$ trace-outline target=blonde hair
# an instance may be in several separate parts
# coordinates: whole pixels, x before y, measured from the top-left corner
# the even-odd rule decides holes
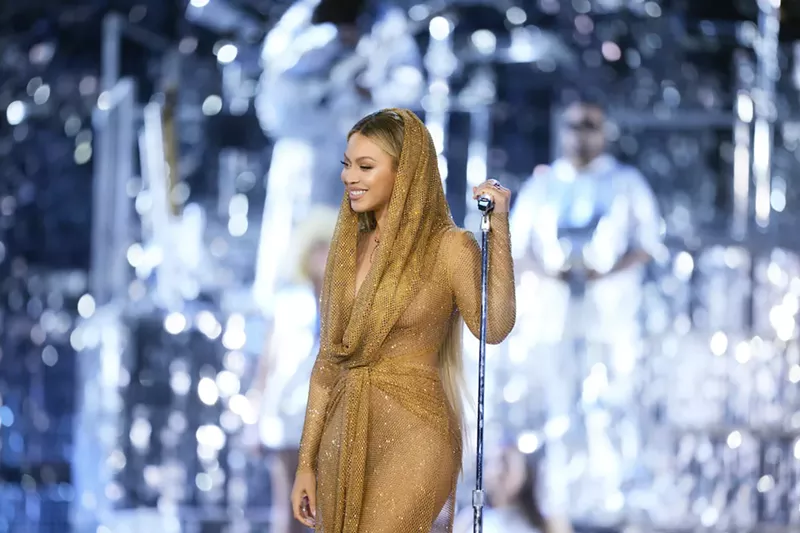
[[[467,387],[464,380],[462,347],[463,329],[463,320],[457,311],[452,317],[439,352],[440,371],[444,390],[451,409],[456,418],[459,432],[464,436],[465,431],[464,414],[464,393]],[[348,134],[348,140],[356,133],[368,138],[376,144],[393,159],[394,169],[398,167],[404,141],[404,122],[401,116],[393,111],[383,110],[365,117],[355,124]],[[371,231],[377,226],[373,212],[359,214],[359,231]]]

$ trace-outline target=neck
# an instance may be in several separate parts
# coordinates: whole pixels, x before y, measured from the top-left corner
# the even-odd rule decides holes
[[[387,214],[388,210],[388,206],[386,206],[376,209],[374,213],[376,222],[376,228],[375,232],[379,237],[381,235],[384,224]]]
[[[595,160],[599,158],[602,154],[592,156],[588,157],[575,157],[569,158],[571,165],[577,170],[583,170],[592,164]]]
[[[571,165],[577,170],[582,170],[589,166],[593,160],[591,159],[573,158],[569,160]]]

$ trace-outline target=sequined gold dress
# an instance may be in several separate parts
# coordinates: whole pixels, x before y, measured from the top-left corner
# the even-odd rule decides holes
[[[445,395],[437,355],[458,312],[475,335],[479,330],[480,306],[480,248],[472,234],[454,226],[445,200],[431,136],[417,116],[407,110],[391,110],[404,124],[404,142],[395,184],[374,262],[356,295],[355,284],[358,219],[344,199],[330,252],[322,298],[321,346],[312,375],[298,471],[314,471],[317,476],[317,531],[328,533],[398,533],[452,531],[455,488],[461,460],[461,429]],[[507,336],[515,321],[515,292],[507,215],[494,214],[491,231],[488,342],[497,344]]]

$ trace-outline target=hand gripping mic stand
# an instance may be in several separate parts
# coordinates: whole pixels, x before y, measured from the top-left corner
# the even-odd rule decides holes
[[[478,209],[482,212],[481,225],[481,251],[482,255],[481,270],[481,309],[479,343],[479,358],[478,381],[476,464],[476,484],[472,498],[474,513],[473,533],[483,533],[483,510],[485,503],[485,496],[483,488],[484,421],[485,370],[487,323],[488,285],[488,265],[489,261],[488,236],[490,228],[490,214],[494,206],[492,199],[486,196],[481,196],[478,200]]]

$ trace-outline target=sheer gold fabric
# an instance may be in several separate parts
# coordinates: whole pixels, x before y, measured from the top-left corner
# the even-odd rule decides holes
[[[404,121],[404,140],[396,181],[373,265],[356,296],[355,291],[356,253],[359,235],[358,219],[344,198],[329,256],[322,298],[321,346],[312,375],[298,470],[317,473],[317,531],[328,533],[402,533],[452,530],[455,488],[461,460],[461,429],[444,393],[437,354],[458,311],[472,332],[478,334],[480,316],[480,249],[473,235],[454,226],[445,199],[432,140],[423,123],[411,111],[393,110]],[[490,251],[488,342],[501,342],[512,329],[515,318],[515,293],[507,215],[494,214]]]

